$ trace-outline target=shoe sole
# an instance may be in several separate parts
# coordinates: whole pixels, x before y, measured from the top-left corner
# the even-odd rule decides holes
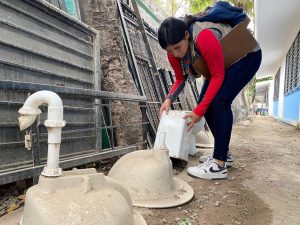
[[[211,180],[216,180],[227,179],[227,174],[226,176],[221,178],[217,178],[203,177],[199,177],[192,174],[188,172],[187,172],[189,176],[193,177],[194,178],[202,179]]]
[[[234,163],[232,162],[226,162],[226,166],[228,167],[232,167]]]

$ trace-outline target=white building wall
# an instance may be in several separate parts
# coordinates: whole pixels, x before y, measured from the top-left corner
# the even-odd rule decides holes
[[[273,106],[274,90],[274,80],[271,80],[269,85],[268,92],[268,114],[271,116],[273,116]]]
[[[283,111],[284,95],[284,89],[285,75],[286,59],[286,57],[284,57],[283,61],[280,68],[280,77],[279,88],[279,92],[278,109],[278,117],[281,119],[283,119]]]

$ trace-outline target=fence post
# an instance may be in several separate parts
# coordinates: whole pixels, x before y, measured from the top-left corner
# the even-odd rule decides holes
[[[147,147],[147,132],[148,134],[147,124],[148,120],[146,112],[147,107],[147,103],[145,102],[140,102],[139,104],[141,109],[142,117],[142,137],[143,145],[143,149],[146,149]]]

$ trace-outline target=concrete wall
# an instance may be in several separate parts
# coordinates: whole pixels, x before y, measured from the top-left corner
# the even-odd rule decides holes
[[[279,99],[275,101],[273,101],[273,108],[272,112],[274,117],[286,122],[290,123],[293,125],[297,125],[297,124],[300,120],[300,90],[294,91],[294,92],[287,95],[284,95],[284,86],[285,72],[281,72],[280,77],[279,95]],[[286,71],[282,69],[281,71]],[[285,65],[285,63],[282,64]]]
[[[298,86],[293,83],[293,89],[289,90],[289,92],[285,93],[285,87],[286,79],[291,79],[291,77],[287,77],[288,75],[288,71],[293,71],[293,76],[298,75],[294,73],[299,73],[299,71],[295,69],[297,65],[297,61],[299,60],[299,56],[296,55],[297,48],[299,48],[299,44],[298,47],[296,40],[292,46],[291,45],[290,51],[294,51],[292,56],[287,55],[287,60],[285,56],[281,65],[280,71],[279,86],[279,96],[278,101],[273,101],[273,116],[283,121],[291,124],[297,126],[300,122],[300,90],[299,81],[298,79]],[[297,82],[297,78],[293,78],[293,82],[296,82]],[[295,66],[293,68],[290,66]],[[274,96],[274,92],[273,94],[272,96]],[[289,80],[286,81],[290,82]],[[299,79],[299,75],[298,78]]]
[[[278,117],[281,119],[283,119],[283,107],[284,103],[283,105],[284,97],[284,90],[285,74],[286,58],[284,58],[282,64],[281,63],[280,75],[279,88],[279,92],[278,109]]]
[[[273,102],[273,117],[277,118],[278,116],[278,101],[279,100]]]
[[[300,113],[299,109],[300,105],[300,90],[297,91],[284,97],[284,104],[283,119],[290,122],[295,123],[299,121],[300,121]]]
[[[293,125],[298,125],[296,124],[300,122],[300,89],[297,90],[287,95],[284,95],[284,86],[285,72],[281,72],[280,77],[279,95],[279,99],[275,101],[272,102],[273,106],[272,110],[270,109],[271,114],[270,115],[281,120],[292,124]],[[284,63],[281,65],[285,65],[285,61]],[[281,71],[286,71],[282,69]],[[270,91],[270,86],[269,88],[269,93]],[[271,96],[275,94],[273,93]]]
[[[274,104],[273,104],[274,88],[274,80],[271,80],[269,85],[268,92],[268,112],[269,116],[273,116]]]

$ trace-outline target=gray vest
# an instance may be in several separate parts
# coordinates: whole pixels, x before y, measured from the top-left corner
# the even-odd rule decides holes
[[[193,29],[192,40],[190,43],[191,55],[192,59],[192,63],[196,61],[195,60],[199,58],[199,52],[198,54],[195,50],[195,42],[200,32],[205,29],[211,29],[215,34],[218,33],[222,36],[220,37],[217,36],[219,35],[216,35],[218,39],[220,39],[229,33],[232,29],[232,28],[230,25],[222,23],[204,22],[195,22],[193,25]]]

